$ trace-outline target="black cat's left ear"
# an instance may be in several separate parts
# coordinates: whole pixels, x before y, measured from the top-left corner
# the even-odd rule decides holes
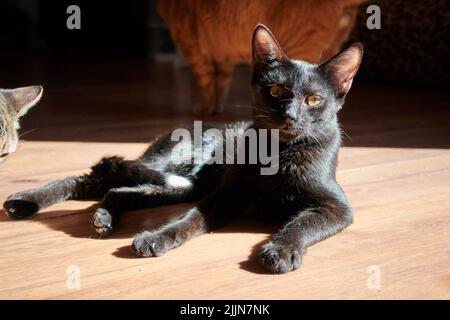
[[[354,76],[356,75],[361,63],[363,55],[363,47],[361,43],[353,43],[345,50],[330,59],[326,63],[321,64],[319,68],[323,70],[326,76],[335,86],[339,95],[342,96],[346,94],[350,90]]]
[[[276,61],[281,61],[287,58],[277,41],[269,29],[265,26],[261,24],[258,24],[255,29],[253,34],[252,47],[252,65],[254,68],[257,67],[267,65]]]

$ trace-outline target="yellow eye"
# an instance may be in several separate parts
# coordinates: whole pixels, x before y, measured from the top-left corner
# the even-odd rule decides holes
[[[273,85],[270,89],[270,93],[272,97],[279,98],[283,96],[284,94],[284,89],[281,87],[277,85]]]
[[[323,98],[317,95],[311,95],[307,97],[305,101],[307,105],[311,107],[315,107],[319,105],[323,102]]]

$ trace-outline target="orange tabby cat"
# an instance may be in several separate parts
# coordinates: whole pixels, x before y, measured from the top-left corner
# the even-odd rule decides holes
[[[354,24],[357,12],[357,7],[364,0],[241,0],[237,1],[215,0],[158,0],[157,10],[169,27],[172,37],[190,64],[202,94],[202,101],[193,111],[201,115],[219,113],[223,110],[223,99],[228,88],[232,72],[237,63],[251,63],[251,37],[253,29],[257,23],[263,23],[271,29],[290,58],[300,59],[315,63],[326,60],[338,52],[340,46],[347,38]]]

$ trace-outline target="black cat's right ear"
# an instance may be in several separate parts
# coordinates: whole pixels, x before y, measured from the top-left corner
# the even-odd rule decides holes
[[[338,95],[343,96],[350,90],[354,76],[356,75],[362,61],[363,53],[363,47],[361,43],[352,43],[349,47],[326,62],[321,64],[319,68],[323,70],[327,78],[333,83],[337,90]]]
[[[253,34],[252,47],[252,68],[259,68],[277,61],[282,61],[287,58],[277,41],[269,29],[265,26],[261,24],[258,24],[255,29]]]

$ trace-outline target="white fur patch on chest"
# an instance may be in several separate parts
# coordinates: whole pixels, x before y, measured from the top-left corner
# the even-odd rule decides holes
[[[175,175],[169,175],[166,179],[167,186],[168,185],[172,187],[187,187],[191,185],[192,184],[191,181],[186,178]]]

